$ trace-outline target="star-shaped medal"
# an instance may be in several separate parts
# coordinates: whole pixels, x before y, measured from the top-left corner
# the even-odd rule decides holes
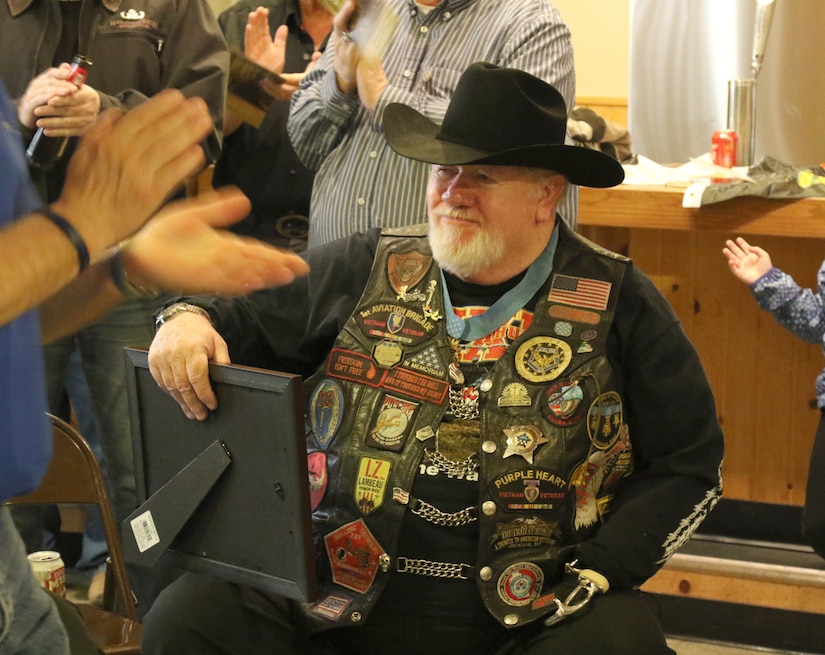
[[[514,455],[522,456],[528,463],[532,464],[534,452],[541,444],[548,443],[548,439],[544,437],[539,429],[532,425],[521,425],[503,429],[505,431],[507,448],[503,454],[504,458]]]

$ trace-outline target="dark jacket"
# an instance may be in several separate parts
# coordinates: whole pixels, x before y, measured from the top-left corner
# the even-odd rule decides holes
[[[297,251],[306,245],[309,209],[314,173],[301,163],[290,142],[286,130],[290,102],[273,100],[260,126],[256,128],[246,122],[225,138],[224,149],[216,165],[213,178],[215,186],[236,184],[251,201],[252,208],[249,216],[232,227],[233,231],[254,236],[283,247],[293,246]],[[283,73],[302,73],[311,61],[315,49],[312,37],[302,29],[299,0],[240,0],[222,12],[218,20],[229,45],[242,49],[248,14],[259,6],[269,9],[269,28],[273,36],[279,25],[286,24],[288,29]]]
[[[577,557],[582,567],[595,569],[607,577],[613,590],[640,587],[689,537],[721,494],[720,468],[724,444],[712,394],[696,352],[685,335],[673,311],[648,279],[630,263],[611,295],[615,306],[603,347],[621,397],[621,422],[627,426],[632,444],[632,466],[622,469],[629,474],[615,481],[605,518],[581,530],[568,524],[559,528],[563,538],[555,546],[566,549],[565,559]],[[286,287],[262,291],[242,300],[197,300],[210,309],[217,328],[227,341],[233,362],[310,374],[319,370],[362,296],[376,252],[377,230],[358,235],[307,252],[312,269],[308,277]],[[603,256],[563,226],[553,265],[584,260],[573,268],[575,275],[600,280],[598,259]],[[593,312],[574,309],[549,315],[565,315],[561,322],[579,326],[573,330],[600,329],[590,322]],[[538,303],[536,311],[546,311],[546,302]],[[590,435],[593,440],[605,438],[602,433]],[[482,564],[488,544],[480,550]]]
[[[204,145],[207,161],[214,161],[220,152],[226,81],[229,60],[227,47],[213,14],[205,0],[81,0],[78,50],[93,61],[87,83],[101,95],[101,109],[116,108],[127,110],[166,88],[178,88],[188,97],[201,96],[207,103],[216,126]],[[12,99],[19,100],[31,80],[53,65],[62,27],[61,10],[55,0],[3,0],[0,4],[0,33],[4,54],[0,61],[0,75]],[[23,137],[27,144],[34,131],[23,130]],[[58,166],[50,176],[63,176],[63,169]],[[49,183],[50,190],[59,191],[60,186]],[[42,179],[36,179],[42,191]]]

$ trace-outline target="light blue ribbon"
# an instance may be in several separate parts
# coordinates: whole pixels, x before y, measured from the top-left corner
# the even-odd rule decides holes
[[[462,318],[455,314],[450,297],[443,271],[441,273],[448,335],[463,341],[474,341],[489,334],[513,317],[517,311],[525,306],[547,279],[552,271],[555,252],[557,247],[559,230],[557,225],[554,229],[548,244],[540,256],[531,264],[522,280],[514,287],[507,292],[482,314],[466,318]]]

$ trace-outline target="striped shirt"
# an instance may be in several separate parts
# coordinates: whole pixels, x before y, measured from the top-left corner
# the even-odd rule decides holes
[[[292,97],[288,130],[294,148],[305,165],[317,171],[311,200],[309,246],[317,245],[377,226],[402,226],[426,221],[425,191],[430,165],[398,156],[387,144],[382,129],[383,112],[388,103],[405,103],[440,124],[461,73],[472,63],[482,61],[501,66],[522,69],[556,86],[571,109],[575,93],[574,62],[569,30],[555,6],[548,0],[444,0],[429,13],[420,12],[412,0],[386,0],[399,22],[382,59],[388,83],[373,114],[365,109],[356,95],[344,95],[337,87],[333,66],[335,50],[333,41]],[[558,211],[574,226],[578,194],[573,186]]]

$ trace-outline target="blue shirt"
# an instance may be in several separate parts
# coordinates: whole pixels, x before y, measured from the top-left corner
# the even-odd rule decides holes
[[[37,312],[32,310],[0,327],[0,502],[36,488],[51,457],[51,437],[45,412],[47,408],[40,331]],[[29,179],[16,113],[9,100],[5,87],[0,81],[0,229],[4,228],[16,218],[31,212],[42,204]],[[7,274],[0,284],[14,284],[14,274]]]

